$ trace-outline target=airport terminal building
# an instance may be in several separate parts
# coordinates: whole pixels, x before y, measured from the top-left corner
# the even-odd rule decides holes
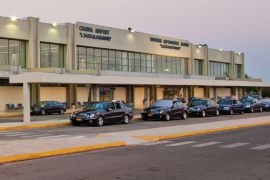
[[[88,101],[104,101],[116,99],[134,104],[136,109],[141,109],[149,104],[150,100],[171,98],[175,95],[186,97],[207,97],[215,99],[220,96],[234,95],[240,98],[245,92],[245,87],[269,87],[270,83],[266,83],[259,79],[245,79],[245,67],[244,54],[236,52],[210,48],[206,45],[195,45],[187,40],[142,33],[134,31],[130,28],[126,30],[78,22],[74,24],[69,23],[63,24],[50,24],[40,22],[38,18],[30,17],[23,19],[13,19],[0,16],[0,111],[9,111],[14,106],[23,107],[25,121],[29,118],[30,106],[38,101],[55,100],[72,105],[79,106]]]

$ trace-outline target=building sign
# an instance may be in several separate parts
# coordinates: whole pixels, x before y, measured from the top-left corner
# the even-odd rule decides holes
[[[110,35],[110,30],[107,30],[99,28],[94,28],[90,26],[81,26],[83,25],[79,26],[80,36],[81,38],[85,38],[99,40],[107,41],[111,41],[112,37]]]
[[[180,42],[178,41],[164,39],[152,37],[150,37],[150,41],[153,42],[160,43],[160,47],[163,48],[165,48],[175,50],[179,50],[181,49]]]

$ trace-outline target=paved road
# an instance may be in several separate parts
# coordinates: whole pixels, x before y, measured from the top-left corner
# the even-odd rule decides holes
[[[254,117],[269,116],[270,112],[266,112],[262,113],[258,113],[239,115],[234,115],[232,116],[228,115],[216,117],[198,118],[190,118],[186,121],[182,120],[175,120],[167,122],[168,121],[140,121],[132,122],[127,125],[117,124],[100,127],[78,126],[80,127],[56,127],[41,129],[31,129],[2,132],[0,130],[0,137],[1,141],[15,140],[22,139],[45,138],[65,137],[80,136],[89,136],[87,137],[95,136],[98,134],[103,133],[116,132],[132,130],[147,129],[161,127],[167,127],[179,125],[194,124],[206,122],[212,122],[225,120],[234,119]]]
[[[185,180],[198,180],[226,180],[230,179],[257,180],[266,180],[270,179],[270,137],[269,139],[270,125],[263,127],[259,127],[239,130],[208,135],[177,139],[169,141],[162,141],[158,143],[148,143],[141,145],[112,149],[61,156],[15,163],[8,164],[0,166],[0,179],[25,179],[29,180],[44,179],[56,180],[60,179],[71,180],[84,180],[88,179],[95,180],[111,179],[138,180],[151,179],[162,180],[166,179]]]

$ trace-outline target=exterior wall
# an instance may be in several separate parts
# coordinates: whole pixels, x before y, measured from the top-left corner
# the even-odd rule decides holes
[[[15,105],[24,103],[23,102],[23,88],[19,86],[0,86],[0,110],[1,112],[6,111],[6,104],[13,104]]]
[[[157,87],[157,100],[162,99],[163,99],[163,96],[164,88],[159,87],[158,89]]]
[[[66,87],[40,87],[40,101],[54,100],[57,101],[61,102],[65,102],[67,101],[66,94]]]
[[[194,96],[197,97],[204,97],[204,88],[194,88]]]
[[[54,27],[50,24],[43,23],[39,23],[39,40],[42,42],[47,42],[61,44],[67,44],[67,30],[66,26],[60,25]]]
[[[20,39],[27,40],[29,39],[29,30],[30,32],[29,24],[27,20],[18,20],[14,22],[11,21],[10,18],[2,17],[0,17],[0,37],[16,39]]]
[[[144,87],[134,87],[134,103],[135,109],[143,109],[144,107],[143,101],[145,97],[145,94]]]
[[[137,32],[131,33],[126,30],[113,28],[102,26],[97,25],[78,22],[76,25],[76,30],[75,34],[77,41],[77,45],[95,47],[101,47],[111,49],[117,49],[121,50],[138,52],[155,54],[171,56],[180,57],[190,57],[191,51],[190,47],[181,46],[181,42],[188,42],[185,40],[179,39],[161,36],[154,35],[143,33]],[[101,36],[111,37],[111,41],[103,40],[99,40],[81,37],[80,33],[84,33],[94,35],[101,35],[94,32],[93,33],[80,30],[81,26],[90,28],[94,31],[98,29],[109,31],[109,33]],[[180,44],[181,49],[179,50],[165,48],[161,48],[161,43],[157,42],[150,41],[150,37],[158,38],[164,40],[178,41]]]
[[[231,96],[231,88],[216,88],[217,97],[224,96]]]
[[[88,93],[89,95],[88,87],[77,87],[77,102],[87,102],[88,100]]]
[[[114,91],[114,99],[117,100],[126,102],[127,101],[126,92],[126,88],[124,87],[116,87]]]
[[[210,47],[208,52],[209,60],[214,61],[227,63],[231,63],[232,61],[231,51],[222,51],[215,49],[211,49]]]

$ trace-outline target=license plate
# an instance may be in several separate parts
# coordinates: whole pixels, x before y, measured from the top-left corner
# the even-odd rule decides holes
[[[153,114],[152,113],[148,113],[148,116],[153,116]]]
[[[82,119],[80,118],[76,118],[76,121],[82,121]]]

